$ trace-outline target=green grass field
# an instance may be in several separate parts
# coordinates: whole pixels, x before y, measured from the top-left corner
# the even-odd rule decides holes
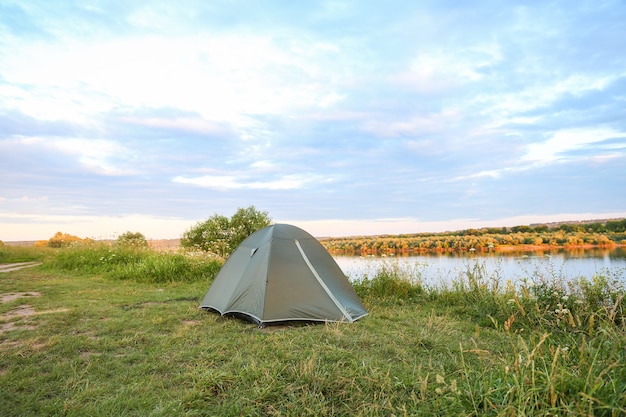
[[[603,276],[578,279],[569,284],[547,280],[523,285],[495,285],[471,268],[450,287],[426,288],[408,271],[386,266],[355,286],[370,315],[352,324],[335,323],[259,329],[254,325],[198,310],[198,305],[219,267],[216,261],[196,256],[96,246],[24,253],[24,249],[0,248],[0,263],[18,260],[43,260],[43,265],[0,275],[0,416],[168,416],[189,415],[206,416],[339,415],[343,416],[436,415],[626,415],[626,335],[623,285]]]

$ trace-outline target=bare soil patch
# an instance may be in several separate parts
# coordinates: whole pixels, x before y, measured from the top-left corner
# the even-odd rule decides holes
[[[25,325],[21,325],[17,324],[14,322],[10,322],[8,323],[4,323],[0,325],[0,335],[7,331],[16,330],[31,330],[35,329],[35,326]]]
[[[15,318],[27,317],[36,314],[35,310],[32,306],[28,305],[22,305],[17,308],[10,311],[0,316],[0,320],[6,321],[7,320],[11,320]]]
[[[70,310],[65,308],[41,311],[36,311],[31,305],[23,304],[1,315],[0,316],[0,335],[7,331],[16,330],[31,330],[35,329],[35,326],[24,324],[20,322],[21,319],[37,315],[65,312]],[[17,292],[0,294],[0,303],[6,303],[23,298],[38,297],[42,295],[40,292],[31,291],[33,292]]]
[[[18,292],[14,293],[10,293],[0,294],[0,303],[5,303],[13,301],[20,298],[29,297],[37,297],[41,296],[41,293],[37,292]]]

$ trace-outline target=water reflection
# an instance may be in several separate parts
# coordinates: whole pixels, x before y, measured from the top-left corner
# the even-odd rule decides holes
[[[626,248],[620,247],[609,249],[604,248],[582,249],[560,249],[536,251],[518,251],[475,253],[427,253],[414,256],[374,257],[366,257],[334,255],[335,259],[346,275],[352,280],[359,280],[365,277],[372,277],[381,266],[396,267],[400,268],[414,279],[420,279],[424,284],[434,285],[445,284],[465,275],[472,268],[480,267],[486,278],[505,282],[509,280],[514,283],[524,279],[541,280],[551,280],[556,279],[566,281],[578,278],[582,276],[589,278],[595,275],[604,275],[614,280],[626,282]]]

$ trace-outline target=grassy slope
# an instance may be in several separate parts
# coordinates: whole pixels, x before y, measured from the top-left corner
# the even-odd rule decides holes
[[[0,304],[0,325],[11,323],[19,328],[0,334],[0,415],[152,416],[193,415],[468,415],[484,414],[521,415],[626,413],[622,406],[626,401],[626,339],[622,325],[583,322],[584,330],[568,331],[562,327],[530,326],[528,316],[520,316],[515,324],[504,322],[497,311],[486,317],[491,304],[476,297],[475,290],[403,293],[401,288],[371,286],[360,291],[371,315],[353,324],[334,324],[261,330],[249,324],[203,312],[197,308],[209,282],[151,284],[50,271],[40,267],[0,275],[0,294],[32,291],[42,294]],[[6,317],[27,304],[36,314],[23,317]],[[383,297],[385,290],[400,296]]]

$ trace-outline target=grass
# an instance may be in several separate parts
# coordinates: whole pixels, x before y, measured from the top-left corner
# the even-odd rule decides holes
[[[626,338],[623,305],[624,288],[620,283],[601,276],[571,281],[527,282],[517,287],[496,283],[473,266],[449,287],[429,288],[407,270],[384,268],[354,286],[371,314],[355,323],[265,328],[198,310],[198,306],[215,272],[206,260],[177,253],[186,260],[146,251],[132,255],[117,248],[101,260],[110,248],[78,248],[49,252],[42,266],[0,275],[0,294],[27,293],[0,305],[0,328],[5,329],[0,336],[0,416],[39,415],[100,416],[311,415],[626,415]],[[180,272],[179,264],[195,269],[189,273]],[[126,257],[123,262],[108,259]]]
[[[39,261],[43,260],[50,251],[48,248],[23,247],[21,246],[11,246],[3,244],[0,244],[0,263],[13,263],[20,262]]]
[[[131,279],[140,282],[158,283],[171,282],[184,282],[202,280],[206,280],[215,276],[221,266],[221,262],[214,258],[196,253],[169,253],[157,252],[148,248],[138,247],[130,245],[112,245],[96,242],[92,244],[80,244],[71,246],[58,251],[48,258],[45,266],[46,270],[59,271],[65,271],[76,274],[100,274],[111,278],[125,280]]]

